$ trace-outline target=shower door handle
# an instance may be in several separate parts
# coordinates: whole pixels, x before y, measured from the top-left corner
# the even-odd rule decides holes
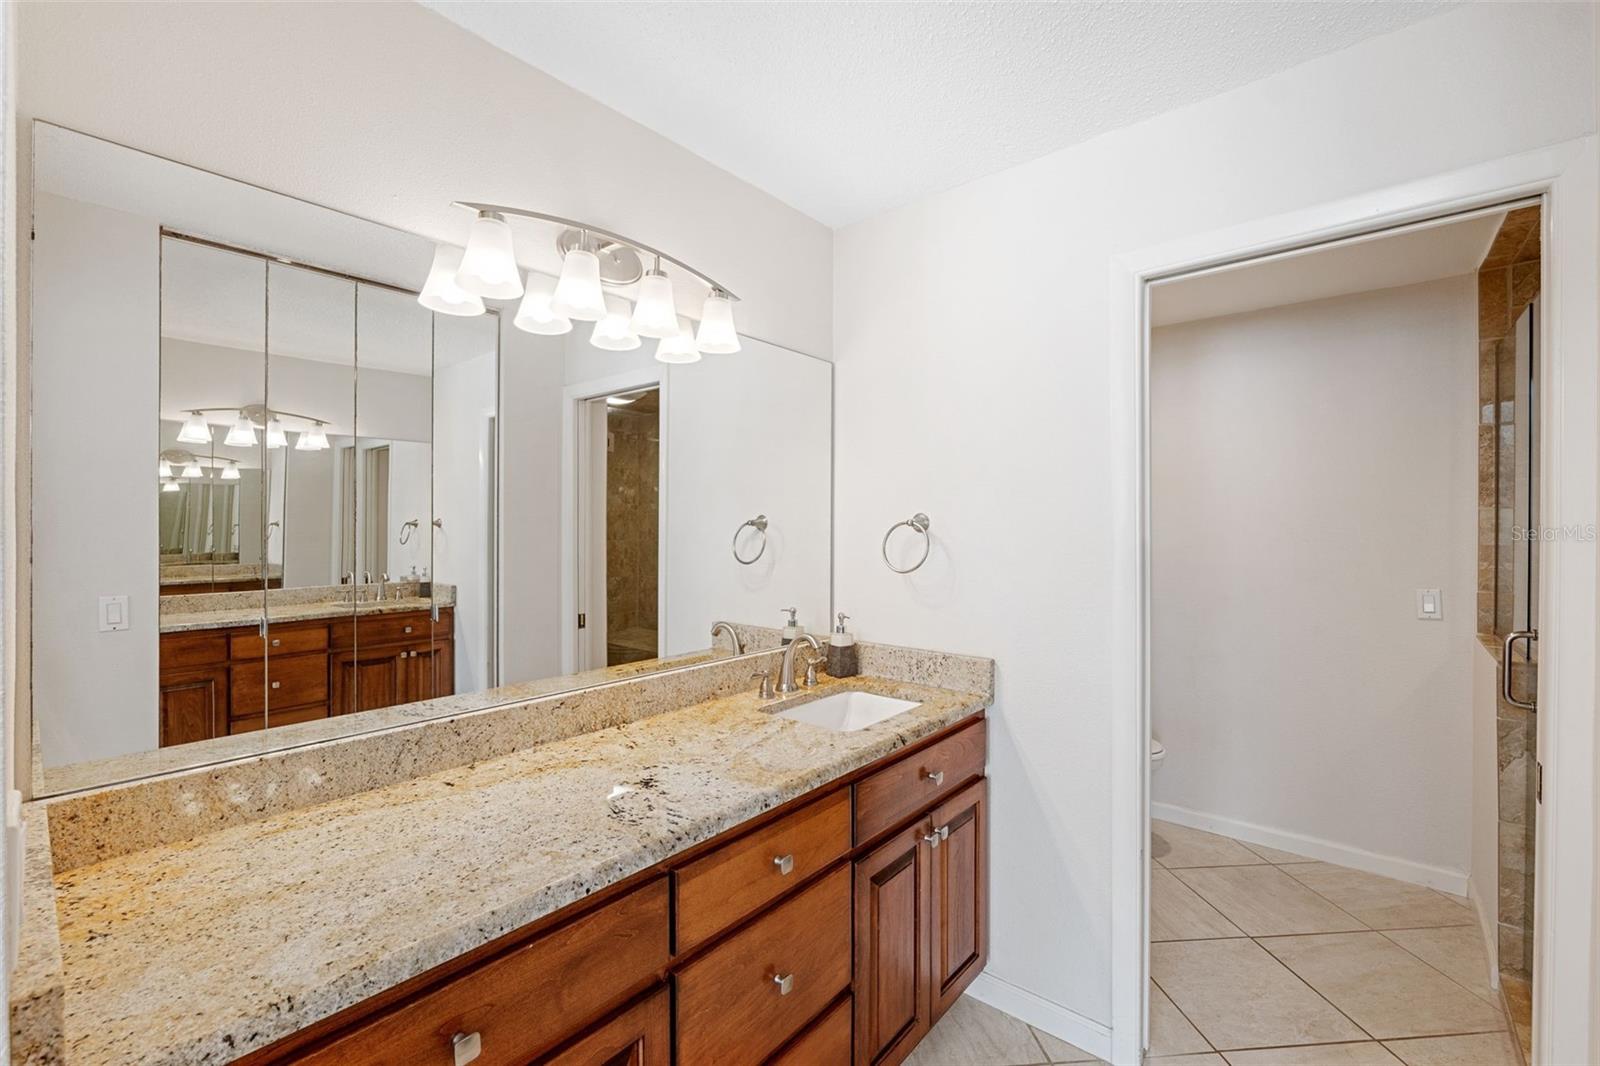
[[[1513,631],[1504,638],[1502,660],[1502,688],[1501,695],[1505,702],[1522,709],[1536,709],[1536,701],[1522,702],[1513,697],[1513,661],[1512,656],[1515,643],[1520,640],[1537,641],[1538,637],[1537,630]]]

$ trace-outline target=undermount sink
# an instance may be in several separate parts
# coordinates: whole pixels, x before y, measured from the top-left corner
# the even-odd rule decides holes
[[[919,706],[919,703],[860,691],[846,691],[823,697],[777,713],[777,717],[804,723],[837,732],[857,731]]]

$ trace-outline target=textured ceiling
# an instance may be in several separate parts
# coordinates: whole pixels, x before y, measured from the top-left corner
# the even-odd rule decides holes
[[[519,4],[424,0],[430,7],[509,52],[829,225],[839,226],[1250,82],[1436,14],[1449,2],[1243,2],[883,3],[562,2]]]

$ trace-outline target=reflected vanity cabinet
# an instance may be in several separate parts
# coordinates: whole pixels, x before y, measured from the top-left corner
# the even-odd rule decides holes
[[[525,928],[247,1057],[246,1063],[370,1066],[393,1063],[573,1066],[757,1066],[889,1066],[903,1061],[987,962],[987,795],[984,718],[980,715],[759,817]]]
[[[160,637],[159,742],[163,747],[453,694],[453,609],[440,608],[438,621],[432,621],[427,610],[270,623],[265,638],[255,626],[167,633]]]

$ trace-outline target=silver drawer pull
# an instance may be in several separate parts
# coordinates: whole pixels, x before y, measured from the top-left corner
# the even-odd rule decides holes
[[[936,787],[941,787],[944,781],[945,774],[941,771],[929,771],[925,770],[924,774],[927,780],[931,782]]]
[[[274,690],[279,689],[281,685],[281,681],[272,681],[270,687]]]
[[[452,1039],[452,1047],[454,1055],[454,1066],[464,1066],[480,1058],[482,1047],[481,1037],[479,1032],[455,1034]]]
[[[787,854],[782,856],[773,858],[773,863],[780,875],[786,876],[791,873],[794,867],[794,858],[792,854]]]
[[[271,642],[271,647],[277,647],[281,645],[281,639],[275,638]]]
[[[414,628],[410,625],[405,625],[403,632],[407,634],[411,634]]]
[[[792,973],[785,975],[775,975],[772,979],[778,990],[780,995],[787,995],[792,991],[794,982],[794,976]]]
[[[931,849],[938,849],[942,838],[938,830],[934,831],[923,836],[924,840],[929,843]]]

